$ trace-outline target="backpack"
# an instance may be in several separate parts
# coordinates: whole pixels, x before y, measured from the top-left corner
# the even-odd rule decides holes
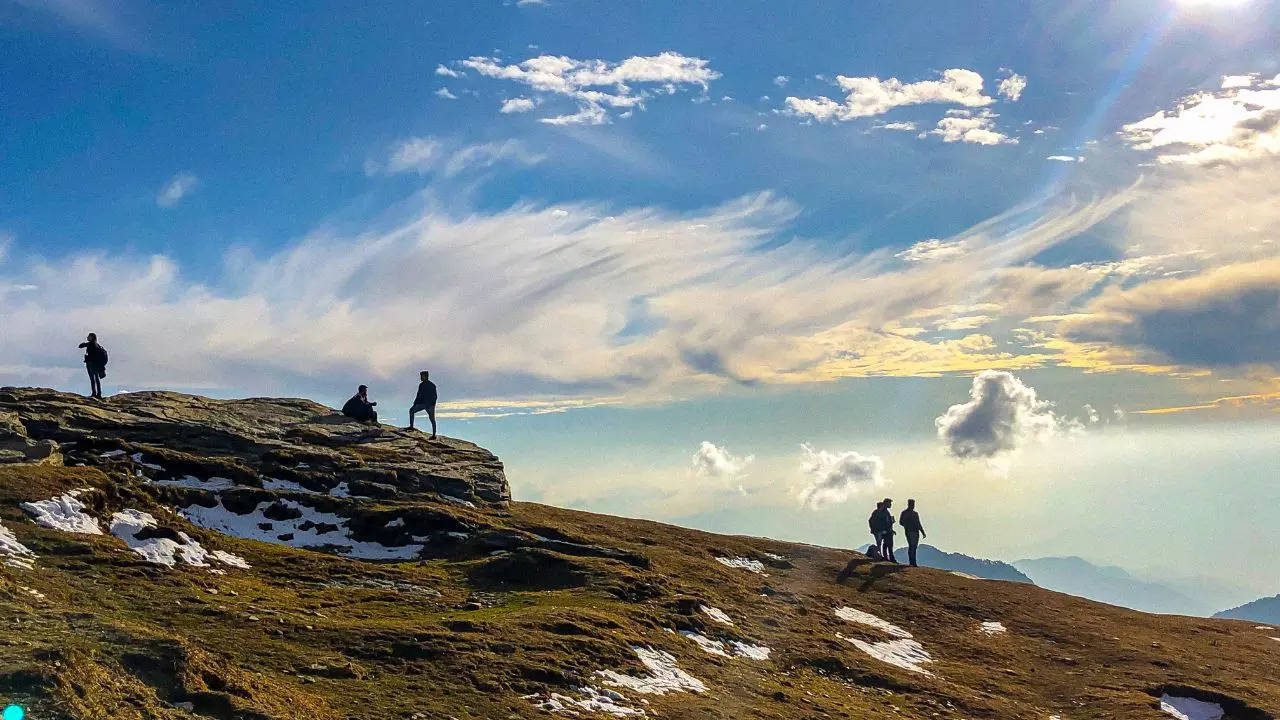
[[[108,362],[108,354],[106,348],[100,345],[96,345],[96,347],[92,348],[90,355],[97,363],[99,367],[105,367]]]

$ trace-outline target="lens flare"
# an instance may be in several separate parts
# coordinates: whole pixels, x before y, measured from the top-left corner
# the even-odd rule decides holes
[[[23,720],[25,717],[25,712],[23,708],[17,705],[11,705],[6,706],[0,714],[0,720]]]

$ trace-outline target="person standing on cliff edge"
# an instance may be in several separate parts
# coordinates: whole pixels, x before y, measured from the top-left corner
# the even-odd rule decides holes
[[[420,372],[420,382],[414,402],[409,411],[409,429],[414,429],[414,417],[417,412],[427,411],[432,427],[432,433],[429,439],[434,441],[437,437],[437,428],[435,411],[438,395],[436,385],[429,380],[429,372],[424,370]]]
[[[917,549],[920,539],[927,536],[924,530],[918,513],[915,509],[915,500],[909,498],[907,508],[900,514],[899,524],[903,529],[908,543],[909,563],[911,567],[917,567]]]
[[[101,378],[105,377],[108,358],[107,350],[98,343],[96,334],[92,332],[88,334],[86,342],[79,344],[78,347],[85,350],[84,360],[91,384],[91,397],[97,399],[103,399],[101,387]]]

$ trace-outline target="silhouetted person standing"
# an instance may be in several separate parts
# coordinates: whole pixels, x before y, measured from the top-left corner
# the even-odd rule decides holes
[[[893,529],[894,519],[891,511],[892,499],[886,498],[879,505],[876,513],[879,518],[878,525],[881,529],[880,544],[881,555],[883,559],[896,563],[893,546]]]
[[[907,508],[900,514],[899,523],[905,533],[908,545],[909,564],[913,567],[917,567],[917,549],[920,539],[927,536],[922,526],[918,513],[915,509],[915,499],[909,499]]]
[[[884,529],[882,512],[884,505],[882,501],[876,503],[876,508],[868,519],[870,531],[873,537],[873,542],[872,546],[875,550],[877,555],[879,554],[882,546],[882,536]]]
[[[91,384],[91,397],[102,400],[101,378],[105,377],[106,366],[108,361],[107,351],[97,341],[96,333],[89,333],[86,342],[82,343],[77,346],[85,350],[84,360]]]
[[[343,414],[361,422],[373,424],[377,422],[376,402],[370,402],[367,397],[368,389],[366,385],[360,385],[356,394],[345,403],[342,409]]]
[[[420,371],[420,382],[414,402],[409,411],[409,428],[414,429],[414,414],[425,410],[428,414],[432,428],[432,433],[429,439],[434,440],[437,436],[437,428],[435,411],[438,395],[436,385],[429,380],[429,371]]]

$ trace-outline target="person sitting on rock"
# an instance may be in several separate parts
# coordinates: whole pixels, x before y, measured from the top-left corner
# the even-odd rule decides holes
[[[101,378],[105,377],[108,358],[107,351],[98,343],[96,334],[92,332],[88,334],[86,342],[79,344],[78,347],[85,350],[84,360],[89,376],[91,384],[91,398],[102,399]]]
[[[377,412],[373,409],[378,403],[369,401],[367,397],[367,385],[360,385],[356,394],[345,403],[342,409],[342,414],[361,422],[373,424],[377,422]]]
[[[427,411],[432,427],[431,440],[435,440],[437,436],[436,416],[435,412],[438,394],[435,384],[429,380],[429,372],[424,370],[420,372],[420,382],[414,402],[409,411],[409,429],[414,429],[414,417],[417,412]]]

